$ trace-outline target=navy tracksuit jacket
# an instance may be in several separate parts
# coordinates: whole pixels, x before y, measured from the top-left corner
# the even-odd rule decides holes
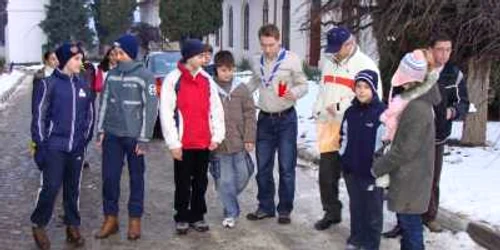
[[[65,215],[64,221],[66,225],[80,226],[79,205],[79,192],[84,149],[91,139],[94,121],[93,97],[88,83],[76,76],[69,77],[57,68],[51,76],[41,79],[34,85],[33,94],[31,131],[33,140],[36,145],[35,159],[42,172],[41,183],[41,189],[37,198],[36,208],[31,217],[32,222],[39,226],[45,226],[49,223],[58,191],[62,184]]]

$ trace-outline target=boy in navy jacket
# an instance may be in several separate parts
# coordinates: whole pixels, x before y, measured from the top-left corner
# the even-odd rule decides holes
[[[346,249],[368,249],[370,250],[379,249],[380,241],[380,236],[383,224],[383,190],[375,185],[375,179],[371,174],[370,170],[372,166],[373,158],[375,152],[381,145],[382,126],[379,117],[385,108],[384,104],[380,101],[377,95],[378,76],[377,73],[371,70],[363,70],[358,73],[355,78],[355,91],[356,97],[352,102],[352,106],[348,108],[343,119],[341,127],[341,147],[339,152],[341,157],[342,167],[350,201],[351,227],[351,233],[347,243],[348,245]]]
[[[56,198],[60,187],[63,186],[64,222],[67,227],[66,231],[67,241],[77,246],[83,245],[84,241],[79,232],[80,221],[79,206],[79,193],[84,153],[84,149],[91,139],[94,119],[92,94],[88,84],[79,77],[83,54],[81,48],[76,44],[65,43],[55,51],[60,63],[58,68],[49,78],[41,78],[39,83],[35,85],[33,103],[31,131],[33,141],[36,145],[35,159],[41,171],[41,186],[38,195],[35,209],[31,217],[33,225],[33,238],[40,249],[50,249],[50,242],[46,234],[45,229],[51,218]]]

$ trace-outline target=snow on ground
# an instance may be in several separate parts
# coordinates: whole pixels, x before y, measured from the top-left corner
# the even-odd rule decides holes
[[[10,90],[18,81],[24,74],[23,72],[17,70],[13,70],[9,75],[9,73],[5,73],[1,75],[0,76],[0,96],[2,96],[5,92]]]
[[[448,210],[465,215],[471,219],[486,222],[500,229],[500,192],[498,192],[498,188],[500,177],[500,122],[489,122],[487,128],[487,133],[488,147],[465,148],[461,147],[448,147],[444,159],[443,172],[441,178],[441,205]],[[453,126],[451,138],[460,139],[462,132],[462,122],[456,122]]]
[[[35,71],[39,70],[39,69],[43,68],[44,65],[42,64],[35,64],[37,65],[33,65],[25,67],[26,70]]]
[[[446,231],[442,233],[431,233],[426,227],[424,230],[424,238],[426,249],[433,250],[453,249],[454,250],[477,250],[484,249],[476,244],[469,236],[466,232],[453,233],[449,231]],[[342,178],[339,185],[339,198],[345,207],[342,212],[343,220],[344,220],[343,224],[349,225],[350,221],[350,217],[348,208],[349,200],[347,191],[344,180]],[[384,232],[394,227],[397,223],[395,214],[389,211],[384,206]],[[381,249],[398,249],[399,239],[388,239],[382,238]],[[307,172],[314,181],[318,182],[318,175],[317,166],[299,160],[299,164],[309,166],[312,170]],[[297,191],[297,195],[306,195],[303,192]],[[319,200],[319,194],[313,194],[307,193],[307,195],[317,195]],[[318,218],[321,216],[319,213]]]
[[[316,129],[315,122],[312,118],[312,112],[314,103],[315,103],[319,88],[319,86],[316,82],[310,81],[309,84],[309,90],[307,95],[299,100],[296,106],[299,121],[298,132],[298,148],[307,148],[310,152],[319,157],[319,153],[316,146]]]

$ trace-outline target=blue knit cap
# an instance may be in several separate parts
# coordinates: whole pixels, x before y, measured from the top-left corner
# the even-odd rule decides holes
[[[139,44],[137,39],[134,35],[127,34],[120,37],[120,38],[115,41],[113,45],[118,48],[121,48],[131,59],[135,60],[137,57],[138,52],[139,48]]]
[[[378,81],[378,75],[375,71],[366,69],[359,72],[358,73],[355,77],[355,81],[356,83],[359,81],[363,81],[367,82],[370,86],[372,90],[374,95],[377,95]]]
[[[83,51],[79,45],[67,42],[66,42],[61,45],[61,46],[57,48],[55,52],[57,58],[59,62],[59,64],[58,68],[62,70],[70,59],[74,56],[78,54],[82,54],[83,56]]]
[[[182,45],[181,52],[184,61],[186,61],[191,58],[204,52],[204,45],[200,40],[196,39],[186,39]]]

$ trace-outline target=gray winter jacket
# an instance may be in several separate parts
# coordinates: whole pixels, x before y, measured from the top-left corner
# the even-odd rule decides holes
[[[390,184],[388,196],[388,206],[389,210],[399,213],[412,214],[421,214],[427,211],[431,193],[434,164],[434,150],[435,128],[433,106],[440,102],[440,92],[435,84],[429,91],[420,97],[410,102],[401,115],[398,128],[390,149],[387,153],[375,161],[372,171],[374,175],[378,177],[388,174],[390,175]]]
[[[153,134],[154,125],[156,121],[158,113],[158,102],[155,87],[153,74],[144,67],[142,63],[133,61],[135,62],[120,62],[117,67],[109,71],[106,79],[103,93],[101,97],[98,121],[98,132],[110,133],[116,136],[136,138],[140,141],[145,142],[149,141]]]

